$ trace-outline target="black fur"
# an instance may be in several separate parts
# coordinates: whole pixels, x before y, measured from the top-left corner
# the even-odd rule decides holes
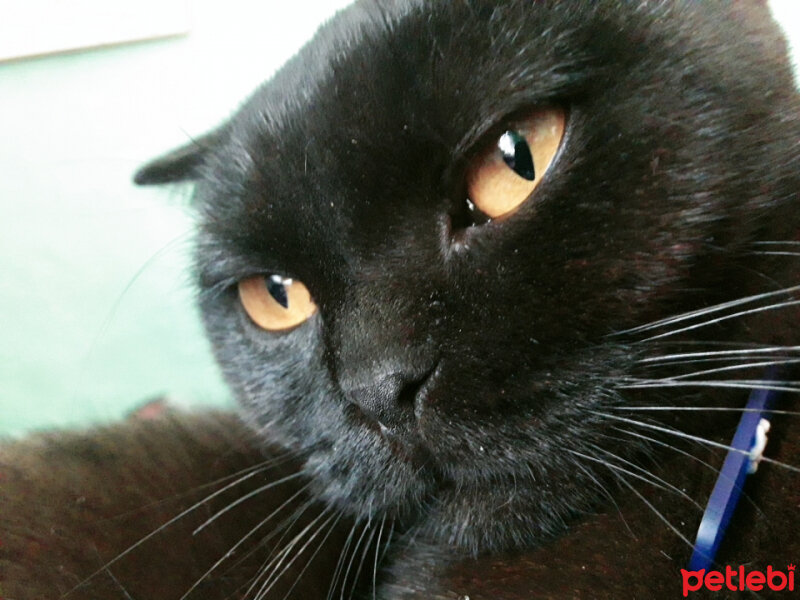
[[[204,322],[226,379],[240,402],[245,420],[265,442],[294,450],[315,498],[356,520],[392,524],[399,537],[388,554],[384,597],[446,597],[466,580],[435,569],[445,558],[533,552],[538,565],[554,547],[553,566],[578,561],[568,530],[590,532],[586,546],[619,543],[618,531],[573,528],[616,502],[673,536],[636,494],[643,494],[690,538],[700,516],[672,486],[684,485],[699,506],[715,477],[679,451],[700,452],[685,440],[646,428],[650,423],[728,444],[738,412],[640,412],[638,406],[743,408],[748,387],[665,387],[674,382],[759,380],[763,367],[691,375],[731,363],[641,362],[676,353],[779,347],[788,387],[800,334],[795,285],[800,284],[800,107],[783,41],[764,4],[755,0],[631,2],[363,0],[338,16],[212,136],[144,167],[135,177],[141,183],[193,180],[199,221],[195,265]],[[551,104],[568,110],[567,134],[544,182],[517,212],[484,225],[460,228],[467,164],[509,117]],[[304,281],[319,307],[318,315],[288,334],[263,332],[248,319],[239,302],[235,284],[246,277],[273,273]],[[669,317],[768,292],[776,295],[677,323],[636,329]],[[642,552],[663,553],[662,538],[643,536]],[[676,536],[672,568],[683,563],[690,549]],[[779,302],[785,305],[735,317],[727,315]],[[593,598],[591,584],[562,591]],[[658,380],[651,390],[630,387],[643,379]],[[676,482],[653,498],[652,484]],[[617,598],[624,581],[600,594]],[[477,597],[499,597],[502,583]]]
[[[197,256],[204,317],[222,367],[253,425],[309,456],[305,468],[325,500],[366,515],[401,515],[433,540],[476,552],[538,543],[598,496],[589,473],[604,469],[578,464],[567,448],[593,454],[592,443],[629,455],[636,443],[608,441],[609,422],[595,413],[633,402],[617,383],[637,373],[637,359],[670,351],[615,334],[655,319],[792,284],[798,261],[776,262],[754,254],[753,241],[795,239],[797,232],[797,99],[781,44],[764,8],[719,2],[599,3],[577,6],[561,2],[362,3],[336,20],[252,98],[228,125],[230,140],[212,149],[198,182],[197,201],[202,217]],[[520,110],[554,103],[570,110],[563,148],[545,181],[518,213],[480,227],[454,231],[452,216],[463,204],[464,166],[482,138]],[[258,273],[287,275],[305,281],[321,309],[312,322],[290,334],[274,335],[254,329],[239,307],[231,283]],[[717,341],[775,344],[774,331],[748,331],[737,321],[691,336]],[[383,403],[380,414],[396,433],[386,437],[359,417],[352,390],[366,387]],[[382,391],[390,380],[411,388],[425,382],[412,398]],[[657,394],[657,402],[685,402],[685,389],[679,394]],[[734,406],[742,404],[740,393],[729,395]]]

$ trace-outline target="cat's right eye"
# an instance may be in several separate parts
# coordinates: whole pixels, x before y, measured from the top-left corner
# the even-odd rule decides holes
[[[566,117],[564,109],[554,107],[535,110],[523,118],[510,123],[504,133],[492,139],[472,164],[467,174],[468,206],[476,223],[508,214],[514,211],[528,199],[540,182],[553,161],[564,136]]]
[[[305,285],[299,281],[275,275],[270,276],[255,276],[239,281],[238,288],[240,301],[245,311],[253,322],[264,330],[275,332],[288,331],[304,323],[317,312],[317,307]]]

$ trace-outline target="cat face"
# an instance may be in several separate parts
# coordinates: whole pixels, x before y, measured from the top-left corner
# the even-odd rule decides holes
[[[673,316],[766,292],[791,301],[797,261],[765,254],[763,243],[798,240],[797,100],[779,36],[758,2],[360,2],[334,20],[226,123],[198,145],[156,161],[138,175],[141,183],[194,179],[200,222],[196,255],[202,313],[217,356],[248,420],[268,438],[298,451],[320,497],[363,517],[389,513],[433,536],[474,550],[526,544],[558,529],[569,515],[593,502],[608,473],[586,458],[605,451],[628,457],[642,450],[642,439],[612,435],[614,409],[658,403],[744,403],[737,393],[668,386],[668,379],[698,371],[696,365],[647,371],[646,365],[671,354],[797,342],[797,314],[791,306],[700,326],[706,318],[661,322]],[[692,425],[713,432],[722,426],[701,421]]]

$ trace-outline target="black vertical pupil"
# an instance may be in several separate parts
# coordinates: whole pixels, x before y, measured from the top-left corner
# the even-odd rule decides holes
[[[515,131],[507,131],[501,137],[498,143],[498,148],[501,152],[505,163],[517,174],[527,180],[531,181],[535,181],[535,173],[534,164],[530,149],[526,139],[519,133]]]
[[[271,279],[267,279],[267,289],[270,294],[283,308],[288,309],[289,305],[287,291],[285,285],[281,282]]]

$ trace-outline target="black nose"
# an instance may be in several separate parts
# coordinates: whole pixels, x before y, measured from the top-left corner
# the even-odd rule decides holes
[[[368,384],[351,388],[345,392],[349,400],[358,406],[364,414],[370,418],[391,429],[410,424],[414,418],[415,402],[420,391],[432,373],[426,372],[420,376],[397,373],[381,376]]]

